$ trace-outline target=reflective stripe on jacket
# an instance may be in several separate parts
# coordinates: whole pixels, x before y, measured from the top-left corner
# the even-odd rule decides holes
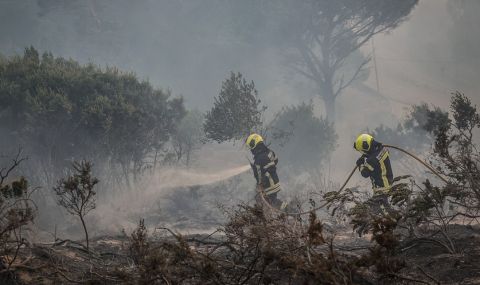
[[[363,156],[365,160],[363,164],[359,168],[361,173],[363,177],[369,177],[372,181],[374,188],[385,187],[390,187],[392,183],[393,179],[393,173],[390,161],[388,149],[384,148],[382,144],[374,141],[374,143],[372,146],[372,150]]]

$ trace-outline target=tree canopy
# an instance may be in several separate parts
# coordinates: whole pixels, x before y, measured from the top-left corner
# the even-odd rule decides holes
[[[352,54],[367,42],[376,34],[393,29],[407,17],[418,2],[418,0],[310,0],[303,1],[287,0],[252,1],[245,4],[253,10],[258,10],[262,12],[252,12],[247,26],[251,27],[249,31],[241,26],[237,28],[249,39],[268,41],[272,45],[284,48],[288,59],[288,66],[314,84],[315,91],[325,103],[327,118],[331,121],[335,121],[335,101],[342,91],[358,78],[369,61],[369,57],[356,55],[352,59]],[[252,37],[251,33],[262,36]]]
[[[252,131],[258,130],[262,125],[262,114],[266,107],[260,106],[261,102],[258,96],[253,80],[249,84],[240,72],[236,74],[231,72],[230,77],[223,81],[219,96],[214,98],[214,105],[211,110],[207,112],[205,119],[204,127],[207,138],[218,142],[222,142],[232,140],[239,140],[245,137]]]
[[[92,64],[82,65],[74,61],[44,53],[41,57],[34,47],[26,48],[24,55],[7,58],[0,62],[0,132],[2,136],[1,145],[5,150],[22,146],[31,159],[32,169],[45,169],[47,182],[51,183],[55,181],[58,174],[74,160],[86,159],[112,167],[120,166],[122,174],[135,173],[146,166],[148,155],[161,150],[174,131],[179,120],[184,116],[185,111],[182,98],[171,98],[170,92],[153,88],[148,82],[138,80],[133,73],[123,72],[113,67],[101,68]]]

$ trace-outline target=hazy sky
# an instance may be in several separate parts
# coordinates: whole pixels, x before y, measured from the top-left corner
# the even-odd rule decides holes
[[[380,86],[381,92],[388,96],[409,104],[424,100],[446,107],[450,97],[450,92],[457,90],[463,91],[475,101],[480,104],[479,95],[474,93],[479,82],[462,80],[462,76],[470,73],[459,55],[455,57],[453,48],[455,44],[452,39],[453,27],[453,21],[447,10],[448,0],[422,0],[404,24],[389,34],[383,34],[375,37],[375,43]],[[480,40],[480,31],[473,29],[463,31]],[[473,55],[463,55],[477,61],[480,57],[477,53]],[[370,80],[371,86],[375,86],[375,79],[372,73]]]
[[[282,56],[278,50],[262,46],[260,41],[246,43],[232,37],[231,24],[248,8],[237,5],[225,5],[226,1],[215,0],[195,1],[146,0],[138,1],[117,0],[89,1],[36,0],[0,0],[0,52],[6,54],[21,53],[25,46],[32,45],[43,51],[51,51],[56,55],[71,57],[82,62],[92,61],[104,65],[115,65],[126,70],[135,71],[140,77],[148,79],[158,87],[173,89],[173,93],[184,95],[188,106],[206,109],[210,107],[213,97],[218,94],[221,82],[232,71],[240,71],[249,79],[255,80],[260,93],[273,110],[278,110],[283,104],[301,102],[314,96],[310,88],[302,82],[288,79],[291,74],[284,66]],[[444,106],[448,105],[449,91],[460,89],[470,92],[476,89],[478,83],[461,81],[462,66],[452,61],[451,50],[452,19],[447,10],[448,0],[421,0],[407,21],[391,33],[375,36],[375,44],[378,76],[380,91],[383,95],[408,104],[425,100]],[[356,91],[349,90],[339,102],[342,108],[348,108],[349,94],[355,95]],[[371,71],[368,85],[376,89],[375,73]],[[395,116],[400,113],[401,105],[394,104]],[[371,53],[372,49],[370,43],[362,49],[367,53]],[[478,34],[478,26],[464,32]],[[254,23],[247,28],[256,28]]]

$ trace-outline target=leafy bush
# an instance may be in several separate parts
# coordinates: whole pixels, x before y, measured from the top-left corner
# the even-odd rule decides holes
[[[16,56],[0,61],[0,134],[7,139],[2,140],[1,147],[8,150],[19,145],[30,155],[30,169],[44,169],[34,177],[50,185],[54,184],[62,170],[74,160],[87,159],[100,164],[110,170],[119,168],[111,174],[116,176],[111,181],[122,179],[129,181],[131,173],[136,175],[149,166],[148,155],[154,152],[161,152],[163,146],[170,138],[178,122],[185,113],[182,99],[170,99],[170,92],[154,89],[147,81],[139,81],[134,74],[120,71],[113,67],[101,68],[92,64],[82,65],[70,59],[58,58],[46,52],[41,57],[35,48],[31,47],[26,49],[23,56]]]
[[[278,155],[283,165],[289,166],[289,171],[297,174],[306,171],[316,171],[322,164],[326,162],[335,148],[337,137],[333,125],[326,120],[315,116],[313,110],[313,102],[307,103],[303,103],[297,106],[284,107],[275,117],[268,127],[270,138],[269,142]]]

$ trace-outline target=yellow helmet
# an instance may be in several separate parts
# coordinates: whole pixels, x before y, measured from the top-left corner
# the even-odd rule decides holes
[[[255,133],[252,133],[254,134],[249,135],[245,142],[247,146],[251,149],[253,149],[261,142],[263,142],[263,138],[259,135]]]
[[[364,153],[369,151],[374,140],[373,136],[372,136],[368,134],[362,134],[358,136],[354,144],[354,148],[358,151]]]

